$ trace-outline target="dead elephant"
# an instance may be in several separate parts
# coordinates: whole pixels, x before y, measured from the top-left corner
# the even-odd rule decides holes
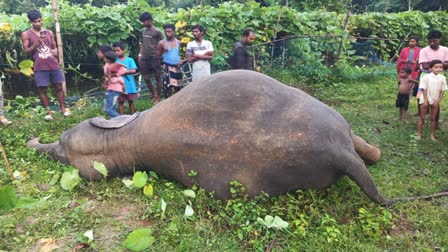
[[[216,198],[227,200],[230,196],[230,181],[238,181],[244,186],[249,197],[264,192],[274,196],[301,189],[329,187],[346,175],[356,182],[372,201],[383,204],[389,203],[379,193],[363,161],[374,162],[379,161],[380,151],[353,134],[347,122],[339,113],[302,91],[282,84],[263,74],[242,70],[234,70],[215,74],[199,82],[192,83],[174,96],[135,116],[124,116],[108,120],[97,118],[85,121],[63,133],[59,141],[51,144],[40,144],[37,139],[31,140],[28,145],[58,160],[75,166],[83,177],[93,180],[101,179],[101,175],[92,167],[92,160],[104,163],[112,176],[132,174],[134,170],[153,170],[162,176],[189,186],[196,182],[207,191],[213,191]],[[187,175],[194,170],[198,175],[193,178]]]

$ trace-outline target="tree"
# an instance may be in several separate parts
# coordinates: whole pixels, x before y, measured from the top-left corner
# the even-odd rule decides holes
[[[444,10],[448,10],[448,1],[444,0],[353,0],[352,5],[354,8],[354,12],[360,13],[365,12],[399,12],[411,10],[417,10],[425,12],[431,11]]]
[[[36,9],[40,7],[48,5],[48,2],[45,0],[7,0],[3,1],[0,1],[0,12],[4,12],[10,14],[20,14],[25,13],[29,10],[32,9]]]

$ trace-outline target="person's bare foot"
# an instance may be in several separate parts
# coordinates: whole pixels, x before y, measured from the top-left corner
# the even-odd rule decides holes
[[[435,136],[431,136],[431,140],[433,141],[437,141],[436,137]]]
[[[421,135],[417,135],[417,140],[421,140]]]
[[[405,124],[409,124],[409,120],[405,120]]]

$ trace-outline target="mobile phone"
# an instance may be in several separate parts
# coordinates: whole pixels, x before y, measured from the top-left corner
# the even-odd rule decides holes
[[[47,34],[46,30],[42,30],[44,31],[40,31],[40,35],[41,37],[45,37]]]

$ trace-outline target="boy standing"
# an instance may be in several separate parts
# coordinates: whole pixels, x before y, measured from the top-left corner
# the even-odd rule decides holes
[[[418,82],[410,78],[410,75],[412,71],[411,68],[407,67],[402,69],[399,72],[398,93],[396,101],[396,107],[400,108],[399,115],[399,119],[401,122],[404,116],[405,124],[409,123],[408,116],[408,112],[409,98],[412,91],[414,87],[414,84]]]
[[[47,95],[47,88],[50,81],[59,101],[61,111],[66,118],[71,113],[65,110],[64,99],[64,94],[62,88],[62,83],[65,79],[64,75],[56,58],[57,55],[56,44],[53,32],[47,29],[42,28],[42,20],[41,13],[37,10],[30,10],[27,14],[32,27],[32,28],[22,33],[21,38],[25,54],[32,55],[34,62],[34,67],[36,84],[39,91],[39,97],[48,114],[43,118],[46,120],[53,120],[52,113],[49,107],[49,99]]]
[[[203,39],[204,32],[204,28],[200,25],[194,25],[192,28],[192,33],[195,40],[187,44],[186,54],[188,62],[192,62],[192,80],[195,81],[208,76],[211,75],[210,65],[209,61],[213,58],[213,47],[211,42]]]
[[[421,133],[427,109],[431,107],[431,127],[430,125],[431,133],[431,138],[434,142],[436,139],[435,134],[437,114],[440,107],[440,101],[443,99],[444,91],[448,89],[446,78],[441,74],[443,71],[443,62],[440,60],[433,60],[429,63],[429,67],[432,73],[423,76],[421,80],[420,87],[423,91],[423,95],[420,99],[420,118],[418,124],[418,128],[417,137],[420,141],[421,137]]]
[[[135,81],[133,74],[135,74],[137,67],[135,62],[132,58],[125,56],[125,45],[122,41],[113,43],[113,48],[118,57],[116,62],[123,64],[126,68],[126,70],[122,76],[125,84],[127,94],[121,94],[118,99],[119,114],[124,114],[124,105],[125,101],[128,101],[130,111],[130,115],[135,113],[135,106],[134,101],[137,97],[137,91]]]

